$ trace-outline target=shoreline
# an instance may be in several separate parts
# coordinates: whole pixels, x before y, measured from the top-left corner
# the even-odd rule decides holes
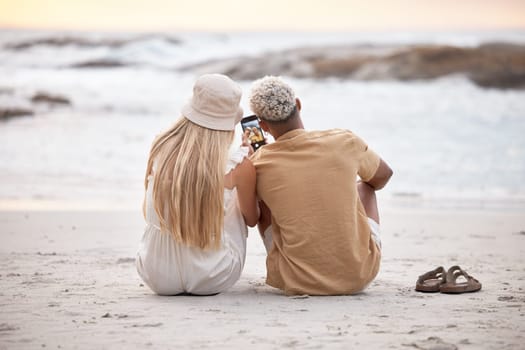
[[[378,191],[378,199],[379,209],[390,211],[394,210],[439,211],[453,211],[457,210],[471,212],[482,211],[511,212],[516,213],[525,212],[525,197],[520,196],[496,197],[440,197],[442,198],[427,196],[417,193],[386,193]],[[35,211],[118,211],[142,211],[142,197],[136,198],[124,198],[120,199],[96,200],[84,198],[79,200],[59,199],[46,199],[22,198],[12,199],[0,198],[0,212]]]

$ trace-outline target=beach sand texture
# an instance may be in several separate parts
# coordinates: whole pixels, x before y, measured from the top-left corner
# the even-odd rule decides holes
[[[67,349],[166,348],[295,348],[302,349],[333,348],[390,349],[523,349],[525,326],[525,219],[521,213],[495,210],[434,210],[385,208],[383,212],[383,257],[381,270],[377,278],[364,293],[352,296],[317,297],[287,297],[277,290],[265,285],[265,251],[256,231],[250,231],[245,269],[239,282],[227,292],[215,296],[201,297],[180,296],[170,297],[156,296],[144,285],[135,271],[134,258],[144,224],[141,213],[132,211],[0,211],[0,315],[0,349],[55,348]],[[413,290],[417,276],[439,265],[447,267],[459,264],[484,284],[479,293],[455,295],[417,293]]]

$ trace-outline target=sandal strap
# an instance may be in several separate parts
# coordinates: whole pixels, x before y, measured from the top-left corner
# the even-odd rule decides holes
[[[432,279],[444,279],[445,275],[445,269],[441,266],[440,266],[435,269],[430,271],[429,271],[418,277],[418,283],[422,283],[427,280]]]
[[[448,283],[455,283],[458,277],[462,276],[466,278],[468,282],[468,280],[473,279],[471,276],[458,265],[453,265],[455,266],[450,267],[447,273],[447,277],[446,278]]]

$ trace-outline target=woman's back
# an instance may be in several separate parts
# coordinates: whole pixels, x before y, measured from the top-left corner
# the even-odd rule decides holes
[[[247,228],[242,215],[237,197],[237,188],[224,188],[224,228],[221,234],[221,241],[218,249],[203,249],[185,244],[181,242],[177,242],[169,232],[161,232],[159,218],[155,210],[153,196],[154,178],[153,174],[148,177],[148,182],[145,201],[145,216],[147,224],[137,259],[137,268],[139,273],[148,286],[159,295],[171,295],[183,293],[202,294],[215,294],[228,288],[238,280],[244,266],[246,247]],[[242,147],[231,153],[226,168],[226,174],[232,170],[245,159],[248,153],[248,148]]]
[[[171,295],[182,293],[211,294],[223,291],[235,283],[240,276],[245,261],[247,228],[245,222],[254,226],[258,217],[255,190],[255,168],[246,157],[249,149],[241,148],[232,154],[227,153],[233,140],[235,128],[242,116],[242,110],[240,106],[241,88],[226,76],[218,74],[207,74],[200,77],[194,85],[192,98],[182,109],[182,117],[169,129],[156,138],[151,149],[146,170],[144,212],[147,225],[137,259],[137,271],[147,285],[158,294]]]

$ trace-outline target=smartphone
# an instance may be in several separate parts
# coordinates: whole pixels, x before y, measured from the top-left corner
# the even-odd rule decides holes
[[[256,151],[262,146],[266,144],[263,132],[259,124],[258,119],[256,115],[252,115],[242,118],[241,123],[242,128],[244,133],[248,128],[250,131],[248,138],[248,140],[255,151]]]

